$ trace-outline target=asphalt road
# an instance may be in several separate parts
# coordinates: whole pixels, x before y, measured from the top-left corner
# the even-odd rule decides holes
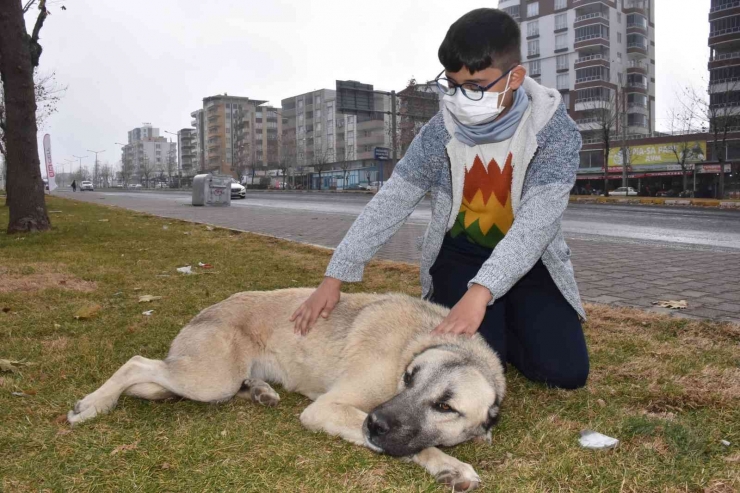
[[[681,313],[690,316],[740,322],[740,211],[697,208],[599,204],[570,204],[563,220],[563,230],[570,246],[577,279],[583,299],[591,302],[651,308],[653,301],[683,299],[689,301],[689,308]],[[110,191],[77,193],[61,190],[59,195],[100,204],[110,205],[172,218],[248,231],[331,248],[336,246],[372,196],[368,194],[265,192],[250,191],[244,200],[234,200],[229,208],[190,206],[190,193],[165,191]],[[425,199],[402,228],[377,254],[377,258],[416,263],[421,255],[416,245],[430,218],[430,203]]]
[[[595,240],[601,238],[613,242],[665,243],[675,246],[697,247],[715,251],[740,250],[740,211],[696,208],[599,204],[570,204],[564,217],[563,228],[567,237]],[[356,217],[373,195],[367,194],[341,194],[250,192],[245,199],[232,200],[232,208],[255,208],[291,210],[343,216]],[[138,197],[174,204],[190,205],[190,194],[185,192],[139,191],[107,191],[81,194],[80,197],[103,196],[113,200],[117,197],[134,200]],[[408,220],[409,224],[426,225],[431,218],[430,200],[424,200]]]

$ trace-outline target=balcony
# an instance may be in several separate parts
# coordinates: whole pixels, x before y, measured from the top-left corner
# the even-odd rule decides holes
[[[595,12],[575,17],[575,23],[592,19],[601,19],[606,21],[606,24],[609,24],[609,19],[608,15],[602,12]]]
[[[719,54],[715,54],[714,57],[710,57],[710,62],[714,62],[719,61],[740,58],[740,51],[736,51],[736,52],[725,53]]]
[[[601,119],[597,117],[592,117],[590,118],[585,118],[576,120],[579,131],[588,131],[599,130],[601,127]]]
[[[575,101],[575,111],[583,111],[607,109],[611,107],[611,102],[607,98],[603,97],[593,97],[591,98],[587,98],[579,99]]]
[[[710,39],[719,36],[736,33],[740,32],[740,26],[735,26],[729,28],[721,29],[713,31],[710,31],[710,36],[709,34]]]
[[[737,7],[740,7],[740,0],[733,0],[724,2],[719,5],[714,6],[710,8],[710,13],[718,12],[721,11]]]
[[[627,109],[629,114],[638,114],[648,116],[649,114],[649,109],[644,105],[637,103],[629,103]]]
[[[648,0],[626,0],[624,3],[624,10],[646,10],[648,6]]]
[[[608,77],[604,74],[600,74],[602,75],[597,75],[579,78],[576,79],[575,83],[578,84],[590,82],[599,81],[609,82],[609,81]]]

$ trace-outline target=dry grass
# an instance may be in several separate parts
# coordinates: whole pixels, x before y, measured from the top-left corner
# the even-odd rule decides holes
[[[0,283],[36,275],[52,281],[35,283],[33,289],[4,289],[0,298],[0,358],[23,359],[37,363],[16,374],[0,373],[0,491],[382,491],[441,491],[419,467],[375,454],[332,437],[302,430],[297,416],[308,402],[304,397],[283,391],[280,407],[271,410],[238,399],[218,406],[182,401],[152,403],[124,397],[114,412],[71,430],[63,416],[76,399],[95,389],[132,354],[162,358],[175,334],[195,313],[239,290],[317,285],[330,253],[288,242],[151,217],[107,208],[52,199],[54,231],[21,239],[0,234]],[[474,465],[489,491],[685,491],[726,492],[740,489],[740,373],[740,329],[735,326],[673,319],[634,310],[589,306],[590,319],[585,328],[592,357],[592,375],[587,388],[573,392],[550,390],[528,382],[513,370],[507,374],[510,390],[492,446],[472,442],[452,449],[449,453]],[[402,291],[418,294],[417,269],[406,265],[377,262],[369,266],[364,284],[347,286],[352,291]],[[579,430],[591,428],[622,440],[617,450],[600,453],[581,449],[577,443]],[[74,320],[76,309],[91,303],[101,304],[102,309],[91,321]],[[192,276],[178,275],[175,268],[203,261],[215,267]],[[165,297],[147,306],[137,303],[141,293]],[[56,274],[66,276],[67,285],[53,281]],[[7,220],[7,209],[0,209],[0,224]],[[155,309],[153,317],[141,316],[143,309]],[[69,289],[76,281],[90,289]]]

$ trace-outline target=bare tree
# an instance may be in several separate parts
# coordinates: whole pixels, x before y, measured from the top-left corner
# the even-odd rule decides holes
[[[342,149],[338,155],[337,153],[337,166],[342,170],[343,174],[343,178],[342,185],[343,189],[347,189],[347,178],[349,170],[351,167],[352,161],[347,158],[346,154],[347,154],[345,149]]]
[[[31,34],[27,33],[24,15],[37,1],[29,0],[24,7],[21,0],[4,0],[0,5],[0,76],[2,80],[5,104],[4,117],[5,149],[8,167],[7,203],[11,209],[7,230],[9,234],[23,232],[48,230],[51,226],[46,207],[37,143],[36,100],[34,81],[34,70],[39,64],[42,48],[39,42],[40,32],[49,13],[46,7],[46,0],[38,0],[38,14]]]
[[[439,93],[432,82],[425,84],[420,84],[412,77],[407,83],[407,87],[398,93],[398,98],[400,102],[400,117],[397,130],[397,150],[399,156],[403,156],[420,130],[439,110]],[[392,136],[392,131],[388,123],[387,133]]]
[[[278,169],[282,177],[282,188],[285,189],[286,183],[286,179],[290,171],[296,167],[297,163],[297,152],[295,139],[284,135],[278,138],[278,147],[279,151],[278,162]]]
[[[133,173],[133,166],[130,159],[126,159],[121,162],[121,169],[120,174],[122,183],[125,189],[127,188]]]
[[[174,154],[171,149],[167,156],[166,163],[166,171],[168,179],[168,187],[172,186],[173,180],[173,176],[177,174],[178,168],[176,158]]]
[[[688,87],[685,92],[685,105],[696,108],[697,121],[707,129],[712,137],[712,158],[718,162],[720,171],[717,192],[717,198],[724,199],[725,181],[725,162],[727,158],[727,146],[728,134],[740,128],[740,82],[732,80],[706,84],[707,90],[699,90],[694,87]]]
[[[101,166],[100,174],[103,188],[106,188],[110,186],[110,179],[112,171],[110,164],[107,163]]]
[[[146,184],[146,188],[150,188],[150,177],[154,172],[155,168],[145,153],[139,163],[139,172],[141,176],[143,176]]]
[[[700,132],[700,124],[698,116],[698,106],[696,102],[692,100],[687,100],[672,107],[668,112],[668,129],[673,138],[673,142],[666,147],[673,153],[677,163],[681,166],[683,181],[682,187],[684,192],[688,190],[688,183],[689,161],[696,161],[704,159],[700,142],[693,134]],[[682,101],[682,95],[676,94],[675,101]]]
[[[600,141],[603,147],[604,173],[604,196],[608,196],[609,180],[608,182],[609,162],[609,157],[611,149],[611,143],[617,136],[617,131],[619,120],[618,92],[607,88],[601,88],[600,92],[591,99],[594,101],[587,101],[592,103],[593,108],[590,112],[590,116],[583,120],[580,120],[581,123],[594,125],[595,135]]]
[[[312,166],[315,172],[317,172],[319,176],[319,190],[321,190],[322,184],[322,173],[331,168],[333,157],[333,150],[322,145],[319,149],[314,149],[314,157]]]

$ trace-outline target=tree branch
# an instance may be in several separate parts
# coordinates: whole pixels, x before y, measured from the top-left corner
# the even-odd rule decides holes
[[[22,9],[24,14],[28,12],[32,6],[36,3],[36,0],[28,0],[26,4],[22,7],[24,8]]]
[[[39,7],[40,12],[36,20],[30,41],[30,48],[33,68],[39,66],[39,60],[42,52],[42,48],[38,41],[41,28],[42,28],[48,14],[48,10],[46,8],[46,0],[39,0]]]

